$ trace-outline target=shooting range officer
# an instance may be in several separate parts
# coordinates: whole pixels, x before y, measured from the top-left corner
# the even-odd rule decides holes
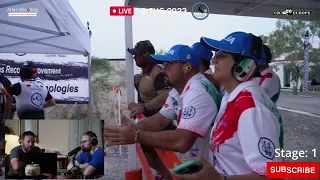
[[[20,68],[19,76],[20,76],[22,82],[19,82],[10,86],[10,87],[0,89],[1,94],[5,94],[8,96],[15,96],[16,102],[17,116],[18,114],[19,119],[45,119],[44,108],[50,107],[56,105],[55,101],[46,87],[42,84],[37,82],[33,79],[34,75],[32,68],[27,67],[24,66]]]

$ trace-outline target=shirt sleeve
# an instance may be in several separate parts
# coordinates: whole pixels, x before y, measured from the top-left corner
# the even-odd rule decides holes
[[[14,84],[9,87],[4,88],[4,90],[6,94],[6,95],[11,96],[15,95],[17,95],[15,96],[20,95],[21,91],[21,84],[19,83],[15,83],[17,84]]]
[[[280,124],[274,114],[270,110],[254,107],[244,111],[241,115],[238,124],[238,136],[242,151],[246,162],[253,171],[260,175],[266,175],[267,162],[278,162],[282,161],[281,157],[275,157],[275,150],[280,148]]]
[[[81,164],[84,164],[84,157],[85,153],[81,153],[76,159],[77,162]]]
[[[3,85],[3,87],[10,87],[12,85],[9,79],[3,76],[0,76],[1,78],[0,79],[0,83],[4,84]]]
[[[191,88],[186,92],[185,93],[182,102],[182,112],[180,121],[178,118],[178,128],[188,130],[193,132],[197,134],[201,137],[204,138],[207,133],[213,122],[217,113],[217,108],[216,104],[213,99],[207,91],[203,89]]]
[[[167,86],[165,84],[165,78],[163,73],[158,73],[160,74],[157,74],[154,80],[154,86],[156,91],[163,90],[163,89],[167,89]]]
[[[49,100],[53,99],[53,98],[50,92],[48,91],[45,101],[49,101]]]
[[[96,168],[103,167],[104,165],[104,153],[103,148],[99,148],[93,155],[91,160],[89,164],[90,165]]]
[[[264,89],[265,93],[270,97],[268,98],[272,98],[275,95],[280,92],[280,84],[278,80],[278,77],[270,73],[271,74],[270,77],[264,79],[260,86]]]
[[[172,120],[177,120],[177,115],[174,110],[174,105],[173,107],[174,101],[175,101],[173,97],[169,95],[167,98],[165,103],[161,109],[160,109],[159,113],[165,117]]]
[[[12,149],[10,153],[10,159],[12,159],[16,158],[20,159],[19,149],[20,148],[16,147]]]

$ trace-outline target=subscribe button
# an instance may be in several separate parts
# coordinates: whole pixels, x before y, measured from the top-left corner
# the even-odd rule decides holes
[[[319,176],[319,163],[317,162],[268,162],[267,165],[267,177],[270,178],[318,178]]]

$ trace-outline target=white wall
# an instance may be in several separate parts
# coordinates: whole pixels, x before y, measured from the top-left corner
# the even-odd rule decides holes
[[[276,65],[278,70],[278,72],[277,70],[276,72],[274,68],[275,73],[279,76],[281,82],[281,86],[282,88],[286,88],[285,85],[285,79],[284,66],[286,63],[290,63],[288,61],[284,61],[282,62],[273,62],[269,65],[273,66],[271,65]],[[298,84],[297,88],[300,89],[300,85],[301,86],[303,82],[303,78],[298,80]],[[303,61],[301,60],[302,61],[297,61],[297,63],[301,68],[302,70],[303,68]],[[291,76],[290,79],[290,89],[294,88],[293,87],[293,83],[291,81]],[[309,66],[312,66],[312,64],[311,62]],[[310,72],[310,67],[309,70]]]

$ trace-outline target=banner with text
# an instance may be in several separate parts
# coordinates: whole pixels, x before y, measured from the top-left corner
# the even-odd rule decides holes
[[[37,54],[35,55],[27,54],[23,56],[18,56],[14,54],[0,54],[0,73],[2,74],[10,80],[12,84],[22,81],[19,76],[20,69],[25,61],[32,61],[36,65],[38,77],[42,79],[45,85],[51,94],[59,104],[89,104],[89,90],[88,67],[88,58],[80,55],[59,55],[51,54],[43,55]]]

